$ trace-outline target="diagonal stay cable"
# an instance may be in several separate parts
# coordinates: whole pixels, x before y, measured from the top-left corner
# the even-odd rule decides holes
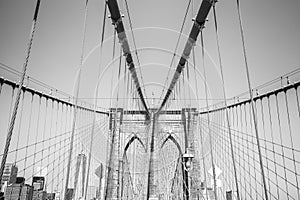
[[[158,113],[163,109],[167,102],[185,66],[186,62],[190,55],[192,49],[196,42],[198,36],[200,32],[203,28],[207,17],[212,6],[213,2],[212,0],[203,0],[198,11],[196,18],[194,21],[192,28],[190,32],[189,37],[184,48],[182,55],[178,63],[177,67],[170,84],[168,89],[162,102],[162,103],[157,112]]]
[[[179,43],[180,40],[182,35],[183,30],[186,20],[188,13],[190,8],[191,0],[189,0],[184,17],[180,30],[178,38],[176,44],[173,56],[172,57],[171,62],[169,67],[168,72],[166,79],[164,83],[164,85],[160,98],[161,99],[163,94],[165,90],[165,87],[167,83],[170,72],[171,69],[175,58]]]
[[[144,86],[144,81],[141,67],[139,66],[141,66],[140,61],[138,54],[136,42],[135,35],[134,35],[132,22],[129,10],[129,8],[127,0],[125,0],[125,4],[127,12],[127,14],[129,21],[130,28],[133,40],[135,54],[136,54],[138,64],[141,77],[142,86],[143,84]],[[147,98],[145,88],[144,89],[144,93],[147,100]]]

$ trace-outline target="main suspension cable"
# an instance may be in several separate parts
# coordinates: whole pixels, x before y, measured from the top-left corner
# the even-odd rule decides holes
[[[0,183],[2,180],[2,178],[9,148],[12,136],[16,118],[20,99],[21,94],[22,90],[22,85],[23,87],[25,77],[31,52],[32,45],[34,37],[34,33],[35,33],[38,16],[39,11],[41,2],[41,0],[37,0],[36,7],[34,13],[32,24],[32,26],[29,39],[25,61],[23,67],[22,74],[20,80],[14,107],[10,122],[5,145],[4,152],[1,163],[0,170]]]

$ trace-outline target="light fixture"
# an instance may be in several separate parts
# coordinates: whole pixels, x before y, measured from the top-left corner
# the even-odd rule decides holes
[[[191,152],[191,150],[192,149],[188,148],[187,147],[186,152],[187,153],[183,154],[183,158],[185,169],[186,171],[190,171],[193,167],[192,158],[193,160],[194,156]]]

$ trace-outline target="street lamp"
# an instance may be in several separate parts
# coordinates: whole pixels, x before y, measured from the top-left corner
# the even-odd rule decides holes
[[[183,160],[185,164],[184,167],[185,165],[185,170],[188,171],[190,171],[193,167],[192,158],[193,160],[194,156],[191,152],[191,150],[192,149],[188,148],[187,147],[186,152],[187,153],[183,154]]]

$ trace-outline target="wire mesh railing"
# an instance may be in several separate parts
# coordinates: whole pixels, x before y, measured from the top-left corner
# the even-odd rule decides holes
[[[267,194],[270,199],[299,199],[299,187],[300,147],[298,141],[300,136],[298,135],[300,115],[299,94],[299,82],[290,83],[286,85],[260,95],[257,95],[254,99],[255,111],[258,121],[258,128],[260,147],[262,154],[263,168],[265,175],[267,186]],[[262,180],[261,168],[259,164],[259,157],[256,136],[254,132],[253,117],[251,113],[250,100],[238,101],[228,106],[230,126],[232,133],[234,154],[237,167],[238,185],[240,190],[240,194],[243,199],[264,199],[264,195]],[[220,195],[225,195],[226,191],[231,191],[236,194],[236,188],[234,185],[234,174],[232,166],[232,159],[228,128],[226,124],[225,108],[220,104],[210,110],[211,120],[210,127],[214,140],[214,144],[211,148],[216,156],[216,164],[222,171],[222,176],[220,176],[223,186],[219,188]],[[208,127],[206,118],[203,115],[209,112],[200,112],[200,124],[203,134],[208,135]],[[209,165],[207,161],[206,165]]]

